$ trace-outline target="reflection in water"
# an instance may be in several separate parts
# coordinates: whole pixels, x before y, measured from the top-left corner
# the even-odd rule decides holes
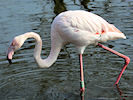
[[[84,92],[81,91],[80,96],[81,96],[81,100],[84,100]]]
[[[133,96],[133,87],[132,72],[133,68],[131,63],[126,71],[124,76],[121,80],[121,84],[124,84],[123,87],[116,86],[115,90],[117,89],[119,93],[114,92],[111,86],[115,80],[121,65],[123,61],[117,57],[97,47],[90,46],[85,50],[84,57],[84,64],[85,68],[84,72],[85,76],[86,89],[85,93],[81,93],[80,97],[79,90],[80,83],[79,72],[79,63],[77,63],[78,59],[72,45],[67,45],[68,55],[65,50],[62,50],[60,54],[56,63],[51,67],[47,69],[42,69],[38,68],[33,58],[34,39],[31,39],[26,42],[19,52],[16,53],[15,58],[15,64],[8,66],[5,56],[5,51],[7,46],[14,36],[30,31],[34,31],[39,32],[42,38],[43,42],[43,49],[42,53],[43,57],[46,57],[46,54],[49,54],[50,46],[50,26],[53,18],[58,14],[63,11],[70,10],[82,9],[90,11],[100,15],[106,19],[110,22],[116,25],[127,35],[128,39],[126,40],[122,40],[112,41],[108,42],[109,46],[114,49],[120,51],[133,59],[133,35],[133,0],[52,0],[25,0],[18,2],[18,0],[1,0],[0,5],[0,12],[1,10],[0,19],[0,31],[1,29],[0,38],[0,99],[3,100],[80,100],[87,100],[93,98],[95,98],[91,100],[119,100],[120,98],[125,99],[132,100]],[[90,54],[92,55],[90,58]]]
[[[54,0],[55,5],[54,9],[54,13],[57,15],[62,12],[67,10],[66,9],[66,8],[65,4],[63,0]]]
[[[82,6],[83,4],[83,7],[89,11],[93,11],[93,10],[88,8],[88,2],[89,4],[90,0],[80,0],[81,4]]]
[[[120,99],[125,100],[127,99],[125,98],[129,96],[123,96],[124,93],[123,92],[120,88],[118,84],[116,86],[118,92],[120,96]]]
[[[55,3],[54,9],[54,13],[57,15],[62,12],[67,10],[66,5],[64,2],[64,0],[54,0],[54,5]],[[89,11],[94,11],[92,9],[88,8],[88,2],[89,4],[90,0],[79,0],[81,5],[83,5],[84,9],[88,10]],[[74,0],[74,4],[75,2],[75,0]]]

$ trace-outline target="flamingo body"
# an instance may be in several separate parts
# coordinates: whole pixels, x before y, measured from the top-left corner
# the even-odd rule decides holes
[[[8,49],[8,58],[11,59],[12,59],[13,52],[22,46],[24,42],[27,38],[35,38],[36,42],[36,44],[34,52],[34,56],[36,61],[40,67],[48,67],[52,65],[56,60],[61,49],[63,45],[70,43],[74,44],[76,47],[79,54],[83,54],[85,47],[91,44],[96,44],[99,42],[104,42],[108,40],[112,40],[120,38],[124,38],[125,40],[126,36],[123,33],[118,30],[114,25],[110,24],[102,18],[99,16],[90,12],[85,11],[81,10],[77,10],[73,11],[69,11],[63,12],[56,17],[53,22],[51,26],[51,50],[49,56],[45,59],[41,59],[40,55],[41,53],[42,45],[42,41],[40,37],[37,33],[31,32],[26,33],[15,37],[12,42],[12,43]]]
[[[63,44],[67,43],[71,43],[75,45],[78,49],[77,49],[79,53],[83,53],[84,50],[86,46],[91,44],[95,44],[99,42],[104,42],[108,40],[112,40],[120,38],[126,38],[124,34],[117,29],[114,25],[110,24],[102,18],[99,16],[89,12],[80,10],[76,10],[78,11],[67,11],[60,14],[56,17],[52,24],[51,31],[53,37],[55,37],[55,34],[61,38]]]
[[[36,41],[36,43],[34,51],[34,57],[37,63],[40,67],[50,67],[56,60],[63,45],[64,46],[66,44],[71,43],[75,45],[80,56],[79,55],[80,61],[80,66],[81,74],[80,72],[81,78],[81,91],[84,91],[85,87],[84,86],[83,67],[82,60],[82,55],[86,46],[90,45],[91,44],[97,44],[101,47],[118,55],[128,60],[125,61],[130,61],[128,57],[126,56],[121,55],[121,54],[105,47],[98,43],[99,42],[105,42],[108,40],[113,40],[121,38],[126,39],[126,36],[119,30],[113,25],[108,23],[108,22],[99,16],[90,12],[85,11],[81,10],[77,10],[73,11],[67,11],[60,14],[55,18],[51,26],[51,48],[49,56],[45,59],[42,59],[40,55],[41,55],[42,46],[42,42],[41,38],[37,33],[31,32],[26,33],[15,37],[12,42],[8,49],[7,54],[7,58],[11,64],[12,55],[13,57],[14,51],[15,51],[21,47],[26,39],[30,38],[34,38]],[[123,72],[128,64],[127,62],[126,64],[118,78],[115,84],[117,84],[118,83]]]

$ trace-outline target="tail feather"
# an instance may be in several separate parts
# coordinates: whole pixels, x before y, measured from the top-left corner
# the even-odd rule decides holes
[[[112,24],[110,24],[109,28],[109,32],[112,32],[123,33],[118,29]]]
[[[103,25],[104,33],[105,34],[101,34],[101,41],[105,42],[105,41],[118,39],[123,38],[121,39],[126,39],[126,36],[123,34],[125,33],[123,33],[113,25],[111,24],[107,24],[109,25],[104,26],[106,25]]]

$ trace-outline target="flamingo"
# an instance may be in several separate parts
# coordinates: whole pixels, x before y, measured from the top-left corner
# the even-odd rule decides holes
[[[99,43],[100,42],[105,42],[109,40],[113,40],[123,38],[121,39],[126,39],[126,36],[118,29],[112,24],[109,23],[101,17],[97,15],[90,12],[85,11],[81,10],[77,10],[73,11],[66,11],[61,13],[57,16],[55,18],[52,23],[51,28],[51,48],[49,56],[45,59],[42,59],[40,55],[41,54],[42,46],[42,42],[41,38],[37,33],[33,32],[28,32],[21,35],[19,35],[15,37],[14,38],[8,49],[7,54],[7,58],[10,64],[13,57],[14,51],[18,50],[23,44],[26,39],[30,38],[34,38],[36,41],[34,52],[34,56],[35,60],[40,67],[45,68],[49,67],[56,61],[60,51],[63,46],[69,43],[70,43],[74,44],[77,49],[78,55],[79,53],[80,67],[80,81],[81,79],[80,85],[80,89],[83,93],[85,90],[84,79],[83,70],[83,66],[82,55],[86,47],[91,44],[97,45],[125,59],[125,64],[116,81],[115,84],[118,84],[119,81],[122,75],[122,74],[129,63],[130,62],[130,58],[109,48]]]

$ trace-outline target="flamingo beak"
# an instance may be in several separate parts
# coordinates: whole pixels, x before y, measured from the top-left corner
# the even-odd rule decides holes
[[[12,60],[11,62],[14,52],[13,46],[11,46],[8,48],[7,55],[7,59],[10,65],[11,63],[12,65]]]

